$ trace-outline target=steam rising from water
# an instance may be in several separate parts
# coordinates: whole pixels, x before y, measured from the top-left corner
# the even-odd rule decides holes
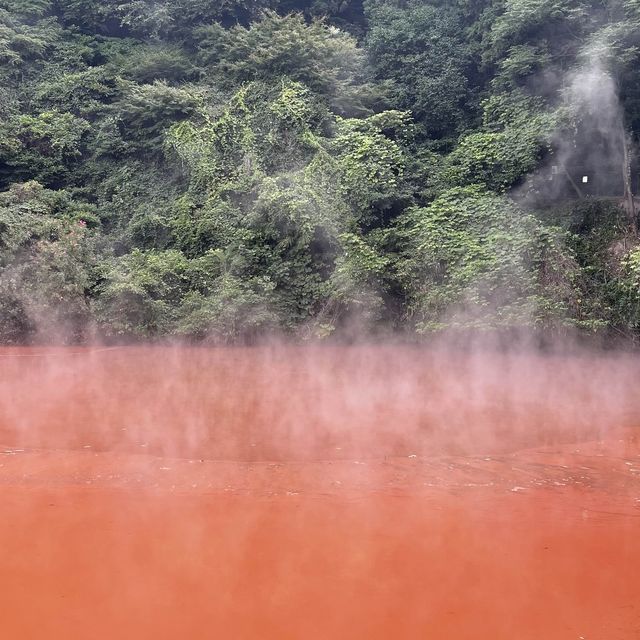
[[[129,348],[98,350],[33,349],[3,350],[1,359],[0,440],[10,446],[105,450],[199,459],[274,460],[357,458],[411,455],[476,454],[517,449],[553,442],[593,438],[640,415],[633,382],[639,367],[631,356],[585,354],[576,357],[420,348],[397,346],[326,347],[196,348]]]

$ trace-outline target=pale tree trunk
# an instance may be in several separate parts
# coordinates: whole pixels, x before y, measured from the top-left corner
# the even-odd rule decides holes
[[[581,190],[577,184],[573,179],[569,172],[563,163],[561,166],[569,182],[579,198],[582,199],[584,196]]]
[[[638,232],[637,221],[637,215],[632,186],[631,171],[631,163],[632,159],[631,150],[631,137],[625,134],[623,137],[623,173],[624,195],[623,206],[626,212],[629,223],[634,233]]]

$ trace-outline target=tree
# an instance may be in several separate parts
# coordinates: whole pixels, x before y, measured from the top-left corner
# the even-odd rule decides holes
[[[46,315],[67,340],[81,339],[95,329],[113,338],[180,337],[219,341],[252,340],[263,332],[323,336],[355,326],[373,331],[399,325],[423,332],[455,326],[491,328],[510,326],[609,328],[637,337],[635,174],[634,150],[640,128],[640,11],[637,0],[63,0],[0,0],[0,341],[36,339]],[[565,208],[550,189],[551,162],[561,169],[590,157],[625,183],[628,218],[620,217],[618,205],[587,198]]]
[[[411,210],[404,221],[408,251],[405,264],[401,265],[410,299],[409,310],[419,332],[444,329],[448,327],[471,328],[562,326],[574,314],[579,294],[573,282],[578,270],[571,253],[563,247],[562,233],[557,229],[545,228],[533,217],[522,212],[509,200],[486,191],[479,187],[465,187],[446,191],[428,207]]]
[[[116,336],[147,337],[167,333],[171,328],[176,316],[176,310],[188,289],[188,261],[181,252],[173,250],[162,251],[134,249],[131,253],[110,259],[101,265],[101,282],[99,286],[100,297],[94,306],[97,320],[104,328],[105,333]]]
[[[394,105],[399,109],[411,111],[427,136],[440,138],[455,136],[469,119],[473,117],[473,101],[466,72],[468,64],[468,53],[463,40],[463,29],[460,16],[456,9],[443,6],[435,6],[414,0],[406,3],[390,3],[377,0],[368,0],[364,5],[370,28],[366,40],[371,63],[378,79],[391,81]]]
[[[340,173],[340,185],[346,199],[356,212],[357,217],[367,224],[375,223],[377,209],[391,206],[396,199],[406,197],[403,191],[403,185],[407,162],[407,147],[413,133],[413,124],[409,112],[387,111],[365,119],[337,120],[336,135],[331,141],[330,146],[335,152]]]
[[[14,185],[0,197],[0,342],[18,343],[36,339],[61,339],[65,341],[75,341],[83,338],[91,322],[88,298],[94,279],[98,251],[94,229],[95,217],[63,193],[46,190],[37,181]]]
[[[300,14],[281,16],[274,12],[269,11],[264,13],[260,21],[252,23],[249,27],[238,26],[226,31],[218,24],[198,30],[199,44],[199,61],[209,68],[219,82],[228,85],[258,80],[263,81],[285,77],[306,87],[323,98],[340,114],[366,109],[366,102],[372,90],[368,83],[367,69],[363,52],[357,46],[355,38],[319,20],[307,24]]]
[[[146,85],[131,84],[127,87],[119,101],[113,105],[112,110],[122,137],[135,152],[142,147],[147,151],[161,151],[164,143],[164,132],[177,121],[185,120],[195,112],[199,105],[199,96],[187,88],[175,88],[161,81],[156,81],[152,84]]]
[[[2,127],[5,139],[0,148],[0,160],[10,167],[13,180],[36,179],[49,186],[62,186],[69,180],[71,172],[78,163],[83,153],[85,140],[90,128],[89,122],[70,113],[62,113],[55,111],[44,111],[35,116],[27,115],[14,116]]]

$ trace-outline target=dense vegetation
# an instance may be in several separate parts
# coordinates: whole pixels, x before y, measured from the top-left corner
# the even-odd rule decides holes
[[[401,330],[422,335],[448,328],[535,328],[550,332],[607,330],[632,337],[640,332],[640,259],[634,215],[613,200],[536,198],[540,185],[529,177],[581,137],[596,114],[588,91],[567,91],[585,85],[597,67],[622,99],[619,121],[632,141],[640,135],[640,2],[629,0],[0,0],[0,342],[40,339],[139,338],[166,336],[229,341],[275,331],[299,337],[325,336],[347,330]],[[607,108],[609,123],[617,105],[615,94]]]

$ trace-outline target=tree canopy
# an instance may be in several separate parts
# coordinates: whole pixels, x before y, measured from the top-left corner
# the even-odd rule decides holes
[[[640,329],[640,253],[635,212],[620,208],[617,187],[591,194],[573,173],[600,156],[599,174],[638,188],[634,148],[640,132],[640,9],[633,0],[59,0],[0,0],[0,343],[35,340],[142,339],[172,336],[232,342],[275,332],[302,338],[323,337],[343,331],[403,331],[417,336],[445,330],[611,331],[635,339]]]

